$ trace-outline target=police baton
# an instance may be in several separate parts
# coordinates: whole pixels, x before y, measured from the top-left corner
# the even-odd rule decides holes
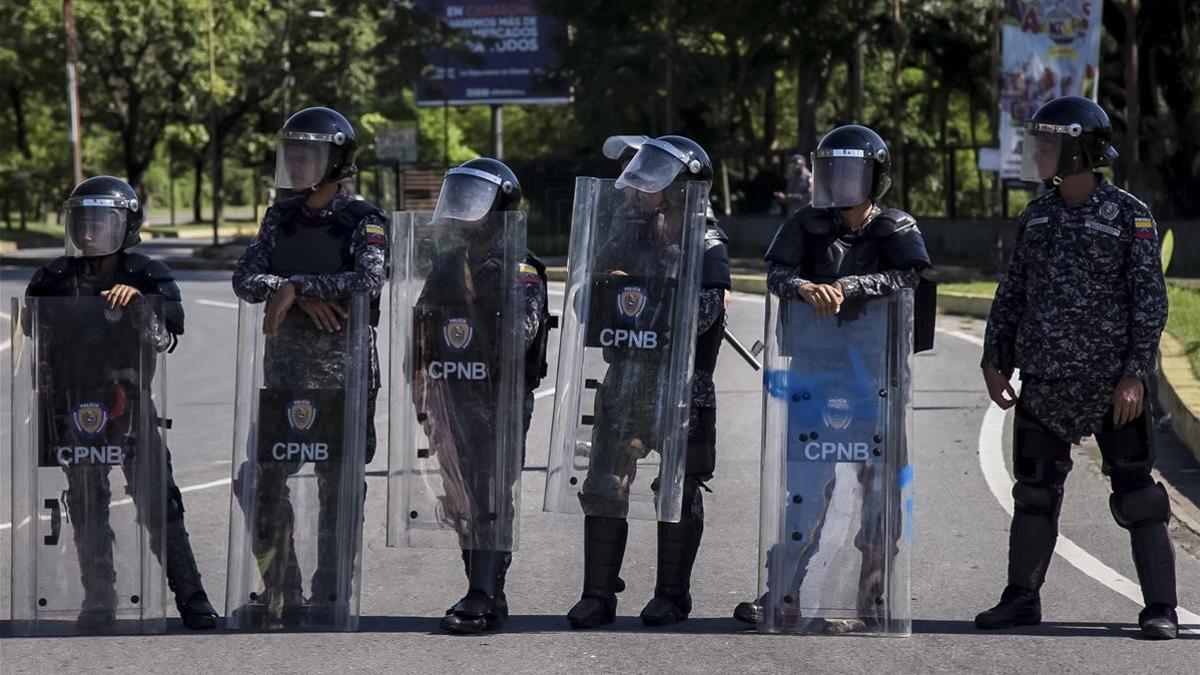
[[[755,371],[761,370],[761,365],[752,353],[726,328],[724,330],[724,338]],[[756,342],[755,347],[756,353],[762,350],[761,342]]]

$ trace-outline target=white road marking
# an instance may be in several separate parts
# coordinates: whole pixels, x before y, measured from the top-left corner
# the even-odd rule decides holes
[[[231,309],[238,309],[238,303],[205,299],[199,299],[194,301],[196,304]]]
[[[180,493],[188,493],[212,488],[227,485],[231,483],[231,478],[228,477],[208,482],[189,486],[180,487]],[[133,500],[129,497],[127,497],[110,502],[110,507],[133,504]],[[12,523],[10,522],[0,523],[0,531],[11,529]],[[49,516],[44,515],[38,518],[44,522],[50,520]]]

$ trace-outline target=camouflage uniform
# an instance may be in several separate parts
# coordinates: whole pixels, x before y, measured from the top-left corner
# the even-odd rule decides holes
[[[355,208],[356,197],[342,187],[324,209],[315,212],[302,203],[287,200],[268,209],[257,236],[238,261],[232,279],[234,291],[244,302],[265,303],[285,282],[292,281],[298,298],[344,300],[355,294],[366,294],[376,306],[387,274],[387,221],[382,211],[370,207],[362,218],[350,211],[356,221],[346,253],[352,264],[344,272],[282,275],[272,273],[277,244],[282,241],[288,227],[307,224],[344,217],[344,210]],[[331,333],[319,330],[299,305],[292,305],[276,335],[266,337],[264,352],[264,385],[270,389],[342,389],[346,383],[346,330]],[[299,462],[263,464],[258,490],[260,502],[256,509],[256,530],[270,532],[272,536],[252,538],[268,592],[282,593],[285,604],[299,603],[302,584],[292,541],[293,513],[287,479],[301,468]],[[317,566],[312,581],[314,598],[330,590],[338,597],[349,597],[349,579],[330,579],[340,552],[336,550],[335,525],[341,462],[316,462],[320,505]],[[368,335],[368,379],[367,410],[358,423],[366,423],[365,463],[372,460],[376,445],[374,418],[380,375],[373,315]],[[329,252],[313,251],[314,257]]]
[[[1014,511],[1009,544],[1008,586],[1035,592],[1041,588],[1053,553],[1065,481],[1071,468],[1070,445],[1094,433],[1113,492],[1109,505],[1116,522],[1130,532],[1133,556],[1146,605],[1177,605],[1173,551],[1166,525],[1171,512],[1166,491],[1150,477],[1155,455],[1145,397],[1142,416],[1118,428],[1112,421],[1112,395],[1122,376],[1144,380],[1152,374],[1158,341],[1167,316],[1167,301],[1154,220],[1147,205],[1098,176],[1098,186],[1085,201],[1068,206],[1054,189],[1033,200],[1021,215],[1017,240],[1008,269],[1000,285],[989,316],[981,365],[994,368],[1008,376],[1020,368],[1022,385],[1014,421]]]

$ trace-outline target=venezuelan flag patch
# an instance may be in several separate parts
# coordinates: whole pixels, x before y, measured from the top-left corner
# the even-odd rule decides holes
[[[1152,240],[1156,239],[1156,231],[1154,223],[1152,219],[1147,217],[1139,217],[1134,218],[1135,234],[1135,239]]]
[[[519,264],[519,275],[522,282],[527,284],[540,283],[541,279],[536,268],[532,265],[523,262]]]
[[[366,233],[367,244],[386,248],[387,244],[387,236],[386,231],[383,226],[375,224],[368,224],[365,229]]]

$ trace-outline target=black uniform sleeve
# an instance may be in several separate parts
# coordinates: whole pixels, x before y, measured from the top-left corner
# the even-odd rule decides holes
[[[702,267],[702,288],[712,288],[731,289],[731,277],[729,267],[729,260],[728,249],[723,238],[723,234],[706,235]]]
[[[787,218],[777,231],[764,257],[768,265],[767,284],[770,292],[782,298],[795,297],[797,291],[806,281],[797,273],[804,259],[806,237],[803,230],[802,219],[805,209],[801,209]]]
[[[184,334],[185,316],[180,289],[169,266],[159,260],[151,260],[145,271],[146,276],[154,286],[158,294],[162,296],[164,312],[163,317],[167,331],[176,336]]]

